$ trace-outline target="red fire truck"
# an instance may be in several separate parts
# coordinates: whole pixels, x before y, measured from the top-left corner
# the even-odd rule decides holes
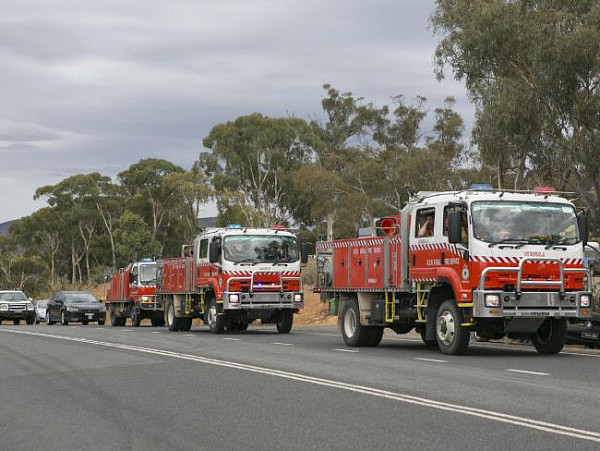
[[[260,319],[262,323],[275,323],[279,333],[289,333],[293,323],[293,315],[304,305],[300,275],[300,259],[296,236],[282,228],[263,229],[245,228],[238,225],[232,225],[225,228],[208,229],[196,237],[192,245],[183,247],[182,257],[159,260],[156,265],[158,278],[157,295],[165,307],[165,321],[170,331],[189,331],[194,317],[202,318],[213,333],[220,334],[227,330],[245,330],[252,321]]]
[[[137,262],[132,263],[126,268],[113,275],[106,294],[106,303],[107,309],[110,313],[112,326],[124,326],[127,318],[131,318],[132,326],[138,327],[142,319],[149,318],[153,326],[164,326],[164,322],[162,305],[157,300],[155,295],[156,287],[156,264],[151,258],[145,258]]]
[[[452,192],[420,192],[413,196],[398,216],[382,218],[356,238],[316,243],[317,282],[315,289],[325,299],[338,305],[338,321],[344,341],[349,346],[377,346],[381,341],[384,328],[388,327],[401,335],[415,329],[427,345],[439,347],[444,354],[461,354],[467,349],[472,331],[483,339],[498,339],[506,336],[530,339],[539,353],[558,353],[565,343],[566,319],[591,317],[591,278],[583,263],[583,248],[587,240],[587,219],[570,201],[547,189],[519,193],[492,189],[488,186],[476,186],[469,190]]]

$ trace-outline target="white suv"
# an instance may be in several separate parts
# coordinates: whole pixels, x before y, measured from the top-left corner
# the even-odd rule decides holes
[[[35,324],[35,312],[33,303],[30,300],[22,291],[11,290],[9,291],[0,291],[0,325],[3,320],[12,320],[13,324],[18,325],[23,318],[27,324]]]

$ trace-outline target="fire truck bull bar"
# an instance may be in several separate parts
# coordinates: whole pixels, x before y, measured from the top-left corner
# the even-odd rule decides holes
[[[591,278],[588,268],[564,268],[563,262],[559,259],[549,258],[526,257],[521,260],[518,267],[488,267],[483,270],[479,280],[478,288],[473,291],[473,318],[528,317],[576,317],[583,318],[591,316]],[[560,280],[523,280],[523,265],[528,262],[546,262],[558,264]],[[517,279],[514,291],[490,290],[485,290],[485,278],[487,274],[492,272],[517,272]],[[566,292],[564,277],[565,273],[583,273],[586,278],[586,290]],[[545,287],[544,286],[559,288],[555,291],[522,291],[527,286]]]
[[[300,277],[284,277],[279,274],[279,285],[270,285],[260,288],[276,289],[279,291],[269,291],[255,290],[254,272],[250,279],[250,289],[246,292],[230,292],[230,283],[233,281],[247,281],[249,277],[232,277],[228,279],[224,296],[223,308],[239,310],[254,309],[293,308],[295,309],[303,307],[303,298],[301,281]],[[283,281],[299,281],[300,291],[284,291]]]

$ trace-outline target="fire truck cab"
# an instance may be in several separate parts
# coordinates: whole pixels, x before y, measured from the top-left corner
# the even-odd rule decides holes
[[[345,343],[350,346],[376,346],[380,342],[385,326],[404,334],[415,328],[425,343],[449,354],[461,354],[467,349],[472,331],[482,339],[509,337],[531,339],[539,353],[558,353],[565,343],[567,318],[582,318],[591,316],[591,277],[583,264],[584,246],[587,239],[587,221],[571,202],[547,190],[528,192],[511,192],[478,186],[469,190],[452,192],[420,192],[413,196],[398,216],[384,218],[358,238],[317,243],[317,289],[323,297],[339,304],[338,320]]]
[[[156,262],[151,258],[144,258],[139,261],[133,262],[123,269],[112,275],[106,294],[106,303],[107,309],[110,313],[112,326],[125,326],[127,318],[131,318],[132,326],[138,327],[143,319],[150,319],[153,326],[164,326],[162,305],[157,300],[155,295],[156,287]]]
[[[293,323],[293,315],[304,305],[300,275],[300,258],[296,237],[288,231],[281,228],[249,228],[233,225],[225,228],[208,229],[196,237],[192,245],[184,248],[182,257],[158,261],[158,293],[165,306],[165,320],[170,330],[189,330],[193,317],[201,317],[213,333],[222,333],[226,330],[245,330],[252,321],[259,319],[264,323],[275,323],[279,333],[289,333]]]

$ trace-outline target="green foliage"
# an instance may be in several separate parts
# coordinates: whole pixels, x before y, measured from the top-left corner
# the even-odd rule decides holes
[[[474,132],[474,142],[478,144],[483,162],[495,168],[497,185],[518,188],[530,187],[534,184],[555,185],[559,190],[574,190],[595,218],[600,204],[600,185],[597,180],[600,169],[600,134],[598,128],[600,113],[600,5],[597,1],[501,0],[438,0],[431,21],[441,40],[436,51],[438,75],[442,77],[445,66],[450,66],[456,78],[464,81],[477,107],[477,122]]]
[[[161,248],[161,244],[156,240],[152,238],[152,230],[141,216],[126,209],[121,216],[115,232],[117,243],[116,247],[119,266],[125,266],[128,262],[137,260],[144,257],[153,257],[157,255]]]

